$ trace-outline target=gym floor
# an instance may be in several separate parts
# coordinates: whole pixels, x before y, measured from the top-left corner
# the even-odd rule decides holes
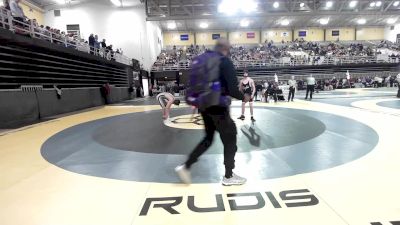
[[[242,186],[223,187],[220,182],[223,172],[223,146],[217,135],[214,144],[192,169],[193,185],[180,184],[173,168],[183,162],[188,154],[201,139],[203,134],[202,120],[185,105],[172,109],[170,122],[163,123],[160,108],[154,99],[138,99],[115,105],[93,109],[17,129],[0,132],[0,225],[105,225],[214,224],[333,225],[347,224],[356,225],[400,224],[400,162],[399,132],[400,122],[400,99],[394,97],[398,91],[395,87],[374,89],[349,89],[315,93],[313,101],[304,101],[304,92],[299,92],[294,102],[255,103],[255,122],[251,123],[248,108],[245,121],[235,119],[240,116],[240,101],[233,102],[231,113],[238,127],[238,152],[236,156],[236,173],[247,178],[248,182]]]

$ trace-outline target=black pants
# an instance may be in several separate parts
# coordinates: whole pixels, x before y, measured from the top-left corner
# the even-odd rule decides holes
[[[306,95],[305,99],[307,99],[310,92],[310,99],[312,99],[312,96],[314,91],[315,85],[307,85],[307,88]]]
[[[224,154],[225,176],[230,177],[235,166],[235,162],[234,158],[237,150],[237,133],[236,126],[234,122],[230,117],[229,108],[223,107],[214,106],[207,109],[201,113],[205,126],[205,130],[206,134],[204,138],[195,148],[189,156],[189,157],[185,164],[187,168],[190,168],[192,164],[194,164],[203,153],[205,153],[212,144],[215,131],[218,131],[224,146]]]
[[[292,100],[293,101],[294,96],[295,92],[295,88],[294,87],[290,87],[289,90],[289,92],[288,101]]]
[[[397,97],[400,98],[400,82],[398,85],[398,90]]]

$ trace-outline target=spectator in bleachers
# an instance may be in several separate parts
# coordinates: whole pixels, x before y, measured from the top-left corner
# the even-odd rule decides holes
[[[106,43],[106,39],[103,39],[101,43],[100,42],[101,47],[105,49],[107,47]]]
[[[10,5],[9,0],[3,0],[3,7],[7,10],[11,10],[10,7]]]
[[[10,8],[12,15],[16,21],[25,22],[25,19],[26,17],[20,5],[19,4],[20,0],[11,0],[10,4]]]
[[[94,52],[95,38],[93,34],[90,34],[90,35],[88,39],[90,50],[90,54],[94,54]]]

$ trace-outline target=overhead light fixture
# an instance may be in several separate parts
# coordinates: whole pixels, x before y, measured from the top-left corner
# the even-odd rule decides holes
[[[376,7],[380,7],[382,4],[382,2],[381,1],[377,1],[376,3]]]
[[[248,27],[250,22],[248,20],[244,19],[243,18],[240,22],[240,26],[243,27]]]
[[[300,6],[302,9],[305,5],[305,3],[301,2],[300,5]]]
[[[4,2],[2,1],[0,1],[0,7],[3,7],[4,6]]]
[[[349,4],[349,5],[350,8],[354,8],[357,4],[359,2],[355,1],[351,1]]]
[[[400,2],[399,1],[395,1],[393,4],[393,6],[397,7],[398,5],[399,7]]]
[[[253,12],[257,10],[258,5],[256,1],[252,0],[223,0],[218,6],[218,12],[227,14],[228,15],[233,15],[239,11],[241,11],[247,13]]]
[[[285,19],[286,20],[282,20],[281,23],[282,26],[286,26],[289,25],[289,20]]]
[[[171,22],[167,24],[167,28],[170,29],[175,29],[176,27],[176,23],[175,22]]]
[[[326,8],[331,8],[333,6],[333,2],[332,1],[328,1],[327,3],[326,1]]]
[[[274,8],[278,8],[279,6],[279,2],[274,2],[273,5]]]
[[[388,24],[394,24],[395,23],[397,19],[393,18],[389,18],[387,21]]]
[[[329,18],[323,18],[319,20],[319,21],[321,25],[327,25],[329,22]]]
[[[358,24],[362,25],[366,23],[366,19],[362,18],[360,19],[358,19],[357,22]]]
[[[63,5],[67,3],[66,2],[65,0],[55,0],[57,4]]]
[[[199,26],[201,26],[199,27],[204,29],[208,28],[208,23],[203,22],[202,23],[201,22]]]
[[[375,7],[376,3],[375,2],[371,2],[369,5],[369,7],[372,7],[370,8]]]
[[[122,4],[121,0],[110,0],[115,6],[120,7],[122,6]]]

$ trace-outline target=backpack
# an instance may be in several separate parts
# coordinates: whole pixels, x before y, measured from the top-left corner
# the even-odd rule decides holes
[[[193,59],[189,82],[187,90],[186,101],[187,104],[194,106],[200,110],[204,110],[212,106],[228,106],[230,101],[229,102],[229,97],[222,95],[221,84],[219,77],[220,75],[220,69],[221,55],[216,52],[211,51],[207,51]]]

